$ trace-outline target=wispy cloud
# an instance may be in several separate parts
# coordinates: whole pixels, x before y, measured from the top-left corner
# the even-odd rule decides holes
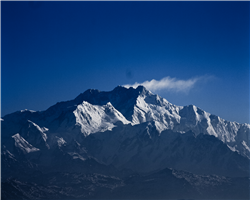
[[[129,84],[123,86],[128,88],[131,87],[136,88],[140,85],[142,85],[152,92],[154,92],[162,90],[170,90],[178,92],[185,92],[185,93],[189,92],[189,90],[193,88],[197,82],[202,81],[200,80],[206,81],[211,78],[213,77],[211,76],[202,76],[189,79],[185,80],[178,79],[176,78],[172,78],[168,76],[169,77],[165,77],[158,81],[154,79],[150,80],[152,81],[147,81],[140,83],[137,82],[131,85]]]

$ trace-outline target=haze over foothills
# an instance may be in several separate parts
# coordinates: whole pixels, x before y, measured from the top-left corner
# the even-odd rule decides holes
[[[241,123],[249,123],[249,2],[1,2],[1,49],[2,53],[1,74],[1,116],[23,109],[44,110],[59,101],[73,99],[81,93],[90,88],[98,89],[102,91],[109,91],[118,85],[135,87],[141,84],[154,93],[158,94],[172,103],[181,106],[193,104],[210,113],[215,114],[224,119]]]

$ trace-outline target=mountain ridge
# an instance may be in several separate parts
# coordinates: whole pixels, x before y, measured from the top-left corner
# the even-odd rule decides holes
[[[119,145],[123,145],[132,138],[135,143],[130,152],[125,149],[121,146],[112,150],[115,151],[121,149],[121,154],[112,156],[127,157],[127,161],[132,162],[132,156],[139,156],[138,160],[143,159],[149,162],[153,162],[149,159],[144,157],[138,152],[133,153],[137,148],[148,151],[145,145],[149,142],[150,148],[154,149],[154,152],[158,152],[157,148],[164,150],[164,144],[160,147],[153,143],[153,137],[164,138],[165,141],[173,139],[166,139],[164,135],[168,132],[172,134],[179,135],[183,139],[187,133],[191,131],[193,136],[188,138],[192,140],[201,134],[213,136],[223,143],[226,148],[227,146],[228,155],[232,155],[228,152],[236,152],[233,157],[237,160],[237,153],[247,159],[246,161],[250,160],[249,124],[241,124],[224,120],[217,116],[212,115],[193,105],[185,106],[177,106],[168,102],[167,100],[149,91],[144,86],[138,86],[136,89],[119,86],[108,92],[102,92],[98,90],[89,89],[72,100],[57,103],[44,111],[35,112],[26,110],[13,113],[3,117],[2,126],[2,136],[5,146],[11,149],[16,148],[20,148],[25,145],[31,145],[30,149],[26,148],[27,151],[31,149],[37,149],[46,157],[50,156],[43,152],[56,148],[60,149],[64,146],[71,145],[72,142],[76,141],[81,145],[86,141],[93,136],[96,143],[102,142],[103,144],[97,148],[104,148]],[[113,158],[107,158],[112,155],[111,151],[107,151],[103,158],[97,156],[99,161],[107,164],[131,166],[123,162],[118,162]],[[176,159],[181,163],[180,159],[172,158],[167,156],[158,161],[163,168],[170,165],[165,163],[164,159],[172,159],[172,163]],[[75,158],[79,158],[84,157],[79,149],[75,149],[76,152],[65,152]],[[20,143],[12,142],[15,138],[26,142]],[[225,162],[231,163],[234,162],[229,156]],[[116,144],[115,138],[115,134],[120,143]],[[187,152],[189,147],[184,145],[183,147]],[[157,167],[151,169],[149,166],[148,170],[157,170]],[[172,152],[175,148],[170,146]],[[88,147],[94,152],[94,148]],[[204,154],[206,154],[206,150],[202,150]],[[235,169],[239,170],[236,164]],[[90,152],[90,156],[95,155]],[[127,146],[131,145],[127,142]],[[80,148],[85,148],[84,145]],[[165,155],[172,155],[168,153]]]
[[[222,198],[249,198],[249,174],[250,148],[249,135],[250,125],[226,121],[215,115],[208,113],[193,105],[183,106],[176,106],[165,99],[152,93],[142,86],[135,89],[118,86],[110,92],[103,92],[91,89],[82,93],[72,100],[57,103],[44,111],[37,111],[22,110],[4,116],[1,120],[1,131],[2,149],[1,153],[2,173],[2,198],[8,200],[12,198],[31,199],[75,198],[82,199],[103,198],[118,199],[127,197],[136,199],[145,198],[207,198],[211,199]],[[184,194],[179,194],[180,189]]]

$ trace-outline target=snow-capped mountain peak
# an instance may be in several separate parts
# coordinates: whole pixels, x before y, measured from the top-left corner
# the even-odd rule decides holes
[[[43,112],[31,112],[27,110],[24,112],[17,112],[3,118],[3,125],[8,123],[8,130],[12,135],[16,134],[27,120],[35,126],[44,139],[47,132],[39,127],[48,127],[49,131],[54,133],[65,132],[73,132],[78,133],[78,129],[86,136],[90,134],[113,129],[118,121],[125,125],[130,123],[133,125],[149,122],[153,122],[159,134],[165,130],[171,130],[182,133],[193,131],[195,135],[204,134],[213,135],[232,148],[244,155],[250,158],[248,150],[250,146],[248,138],[249,130],[249,124],[239,124],[235,122],[229,122],[224,120],[219,117],[206,112],[199,108],[193,105],[185,106],[177,106],[168,102],[166,99],[152,93],[142,86],[126,88],[121,86],[118,86],[109,92],[102,92],[98,90],[90,89],[79,95],[74,100],[58,103]]]
[[[103,92],[91,89],[81,94],[73,100],[58,103],[43,111],[34,112],[26,110],[17,112],[7,115],[1,119],[2,157],[2,180],[8,181],[5,185],[5,200],[9,197],[8,192],[13,190],[13,196],[19,195],[22,187],[29,188],[24,184],[20,182],[16,185],[10,185],[12,177],[16,180],[21,179],[35,183],[34,187],[30,188],[29,197],[24,199],[33,199],[44,193],[47,199],[47,193],[55,192],[55,198],[59,198],[58,194],[64,193],[64,198],[93,198],[92,193],[101,191],[99,197],[110,187],[111,198],[115,198],[113,191],[115,187],[123,187],[127,185],[132,188],[130,184],[136,182],[140,195],[131,197],[141,198],[145,191],[155,191],[153,198],[160,191],[165,191],[165,182],[169,182],[169,191],[176,193],[179,189],[194,185],[201,189],[206,185],[217,187],[221,185],[228,186],[235,185],[233,193],[237,193],[241,185],[245,187],[244,191],[249,191],[249,171],[250,145],[249,141],[250,125],[226,121],[217,116],[208,113],[193,105],[185,106],[176,106],[165,99],[152,93],[142,86],[135,88],[126,88],[119,86],[109,92]],[[238,186],[236,181],[228,183],[223,180],[238,180],[234,177],[240,177]],[[115,192],[124,194],[128,191],[125,187],[123,191],[119,189]],[[57,183],[46,188],[43,186],[53,181]],[[108,175],[118,175],[124,180],[116,179]],[[217,190],[226,193],[232,189],[226,190],[222,187]],[[179,187],[173,190],[173,179]],[[72,179],[72,188],[67,181]],[[75,185],[79,185],[79,189],[76,193]],[[69,191],[77,196],[67,195]],[[44,191],[38,195],[37,190]],[[230,179],[222,177],[224,176],[231,177]],[[121,183],[117,186],[117,180]],[[208,193],[212,193],[209,187]]]

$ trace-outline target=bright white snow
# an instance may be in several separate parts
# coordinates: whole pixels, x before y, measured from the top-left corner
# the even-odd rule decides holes
[[[30,144],[23,138],[19,135],[19,133],[16,134],[11,137],[14,138],[15,142],[15,146],[17,147],[25,153],[29,153],[37,151],[39,151],[39,149],[34,147]]]
[[[110,102],[103,106],[95,105],[93,105],[85,101],[83,101],[83,103],[77,106],[77,109],[73,112],[75,116],[76,120],[76,125],[79,125],[81,128],[81,132],[85,134],[83,135],[88,135],[92,133],[101,132],[108,130],[112,130],[112,128],[116,126],[115,123],[119,121],[123,123],[123,124],[127,124],[130,123],[121,113],[114,108]]]

